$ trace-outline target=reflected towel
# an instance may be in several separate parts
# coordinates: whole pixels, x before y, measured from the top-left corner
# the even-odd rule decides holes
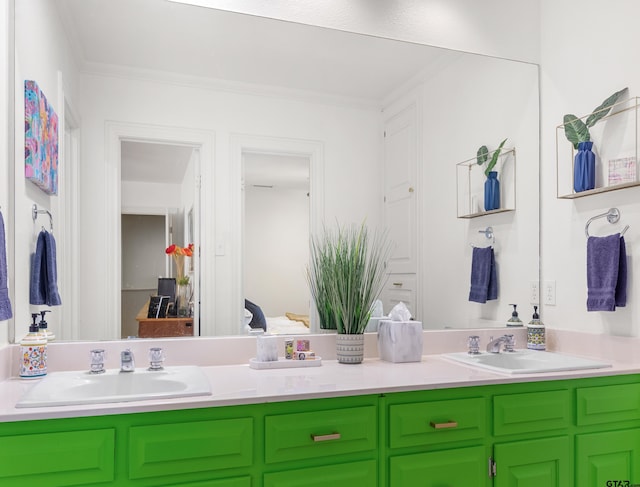
[[[588,290],[587,311],[615,311],[616,306],[622,307],[626,305],[627,268],[626,255],[626,247],[624,238],[619,233],[604,237],[589,237],[587,243],[587,282]]]
[[[493,247],[481,248],[473,247],[471,275],[471,286],[469,296],[469,301],[481,303],[486,303],[487,300],[493,300],[497,299],[497,277],[494,253]]]
[[[58,291],[57,282],[57,263],[55,239],[49,232],[42,230],[38,236],[35,253],[32,254],[30,288],[30,304],[35,305],[44,305],[53,306],[61,304],[61,299]]]
[[[11,303],[8,292],[8,277],[6,255],[6,249],[5,232],[4,221],[1,211],[0,214],[0,321],[4,321],[9,319],[13,316]]]
[[[50,306],[62,305],[57,284],[57,264],[56,243],[53,234],[45,231],[46,253],[46,274],[47,278],[46,283],[46,304]]]
[[[31,305],[41,305],[46,304],[46,263],[44,262],[45,256],[45,248],[46,244],[44,235],[46,231],[41,231],[38,236],[35,251],[31,256],[30,296],[29,301]]]

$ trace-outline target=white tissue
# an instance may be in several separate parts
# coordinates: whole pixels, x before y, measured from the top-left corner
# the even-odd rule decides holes
[[[399,303],[395,305],[389,313],[389,319],[393,321],[400,321],[407,322],[411,320],[411,313],[408,308],[403,302],[399,302]]]

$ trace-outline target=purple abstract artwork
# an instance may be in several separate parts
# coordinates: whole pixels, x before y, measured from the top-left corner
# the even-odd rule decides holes
[[[25,80],[25,177],[33,182],[48,194],[57,194],[58,188],[58,117],[35,81]]]

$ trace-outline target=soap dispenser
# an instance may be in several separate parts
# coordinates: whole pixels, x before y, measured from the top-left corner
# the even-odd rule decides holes
[[[40,335],[44,338],[49,342],[55,340],[55,334],[51,332],[48,328],[48,324],[45,319],[45,314],[52,311],[48,310],[44,310],[40,312],[41,316],[40,321],[38,325]]]
[[[47,340],[39,334],[39,326],[35,323],[39,313],[32,313],[32,318],[33,322],[29,328],[29,333],[20,341],[20,378],[36,378],[46,375],[47,371]]]
[[[510,306],[513,306],[513,310],[512,315],[509,319],[506,324],[507,327],[518,327],[523,326],[523,322],[520,319],[516,310],[517,306],[516,304],[510,304]]]
[[[537,312],[538,306],[534,306],[534,312],[531,320],[527,326],[527,348],[534,350],[546,350],[545,341],[545,327],[539,317]]]

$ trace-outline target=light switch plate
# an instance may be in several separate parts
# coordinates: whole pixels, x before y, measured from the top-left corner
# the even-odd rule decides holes
[[[544,281],[543,291],[544,303],[545,305],[556,306],[556,281]]]

